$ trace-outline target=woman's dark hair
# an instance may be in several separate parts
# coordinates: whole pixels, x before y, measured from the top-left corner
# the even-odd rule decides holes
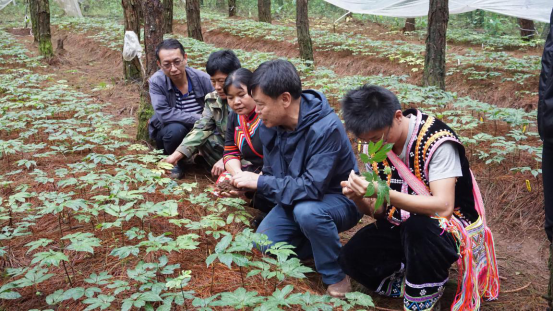
[[[159,51],[162,50],[169,50],[178,49],[181,51],[183,58],[185,55],[185,51],[183,46],[178,40],[174,39],[165,39],[157,45],[155,52],[156,57],[157,61],[160,61],[159,55]]]
[[[218,71],[224,74],[228,75],[237,69],[241,68],[241,64],[239,60],[235,54],[232,50],[222,50],[211,53],[206,64],[206,71],[210,76],[214,76]]]
[[[342,100],[342,115],[347,130],[351,132],[356,136],[360,136],[369,132],[381,130],[392,125],[395,114],[397,110],[401,110],[401,106],[396,96],[390,91],[382,87],[371,85],[364,85],[362,87],[349,91]]]
[[[293,99],[297,99],[301,96],[302,90],[301,80],[297,71],[293,64],[286,60],[280,59],[263,62],[255,71],[248,87],[248,91],[251,96],[253,90],[259,87],[264,94],[274,99],[275,99],[285,92],[289,92]]]
[[[240,89],[242,84],[247,87],[253,75],[253,73],[249,70],[245,68],[239,68],[227,76],[227,77],[223,86],[224,93],[228,93],[229,86],[233,86]]]

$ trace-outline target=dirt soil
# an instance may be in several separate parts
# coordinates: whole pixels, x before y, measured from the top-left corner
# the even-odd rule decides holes
[[[523,182],[514,175],[507,172],[495,172],[490,175],[483,166],[475,166],[475,173],[478,178],[487,207],[488,221],[494,234],[501,281],[501,293],[498,301],[483,303],[482,310],[545,310],[547,306],[542,296],[546,294],[548,273],[547,267],[548,245],[542,229],[542,191],[538,184],[530,194]],[[140,86],[122,81],[122,59],[118,53],[101,46],[84,35],[73,33],[60,33],[53,29],[53,43],[61,36],[67,36],[64,42],[65,51],[58,56],[58,61],[45,68],[36,68],[36,72],[56,75],[56,79],[68,80],[68,84],[91,95],[98,102],[107,104],[104,111],[118,118],[134,116],[138,108]],[[381,73],[385,75],[407,73],[406,68],[393,63],[373,60],[369,58],[325,52],[316,54],[316,64],[341,68],[339,75],[361,74],[365,75]],[[297,57],[297,47],[289,44],[255,39],[240,39],[215,31],[204,33],[205,41],[222,48],[239,48],[247,50],[276,52],[280,56]],[[449,78],[448,88],[498,105],[513,106],[521,105],[511,101],[507,104],[502,102],[510,94],[506,85],[500,89],[490,86],[474,89],[475,85],[461,79]],[[210,274],[205,272],[204,255],[189,255],[186,260],[196,264],[190,267],[194,274],[196,293],[209,292]],[[325,288],[317,274],[310,274],[307,280],[295,286],[298,291],[308,290],[324,294]],[[402,310],[402,300],[394,300],[373,295],[379,310],[393,309]],[[199,181],[205,187],[214,181],[205,171],[192,169],[192,173],[187,175],[185,182]],[[452,269],[451,284],[442,304],[442,309],[447,309],[454,295],[456,268],[455,264]],[[27,31],[13,31],[16,38],[34,53],[36,49]],[[227,275],[218,275],[220,289],[214,291],[226,291],[229,286],[239,282]],[[342,234],[343,242],[353,235],[357,229],[371,221],[364,219],[358,227]],[[15,309],[37,308],[31,303],[4,308]],[[183,25],[176,24],[174,29],[178,33],[186,33]],[[130,127],[125,131],[133,137],[135,129]],[[414,84],[420,77],[415,75],[410,78]],[[83,310],[84,306],[73,306],[70,308]],[[62,276],[58,283],[64,283]]]

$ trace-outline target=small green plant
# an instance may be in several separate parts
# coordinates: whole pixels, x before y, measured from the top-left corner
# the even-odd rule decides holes
[[[369,183],[364,197],[370,197],[377,193],[375,205],[375,210],[381,207],[385,200],[389,203],[389,194],[390,188],[385,180],[380,179],[379,172],[375,171],[363,172],[363,175]],[[388,143],[384,145],[383,140],[379,140],[377,143],[369,142],[368,150],[368,154],[361,153],[360,157],[362,161],[370,166],[374,163],[379,163],[383,161],[387,158],[387,153],[393,148],[393,144]],[[385,174],[391,174],[391,168],[387,167],[383,170]],[[377,187],[374,186],[376,182]]]

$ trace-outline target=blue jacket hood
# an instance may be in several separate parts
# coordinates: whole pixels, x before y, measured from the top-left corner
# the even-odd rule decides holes
[[[317,121],[321,119],[334,112],[330,106],[325,96],[321,93],[317,91],[313,90],[306,90],[302,92],[301,99],[300,112],[296,129],[294,130],[299,132],[310,126]]]

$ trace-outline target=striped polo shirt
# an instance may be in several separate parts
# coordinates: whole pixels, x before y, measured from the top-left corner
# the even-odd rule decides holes
[[[184,94],[173,84],[173,89],[175,90],[176,102],[176,108],[183,110],[186,112],[191,113],[201,114],[203,111],[203,107],[197,102],[191,81],[188,78],[188,93]]]

